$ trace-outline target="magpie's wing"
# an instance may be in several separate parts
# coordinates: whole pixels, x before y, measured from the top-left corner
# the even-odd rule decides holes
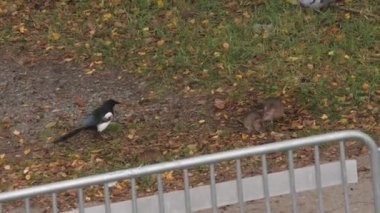
[[[81,127],[85,127],[85,128],[89,127],[93,127],[97,125],[97,124],[101,122],[101,120],[94,115],[92,114],[91,114],[87,116],[82,120],[81,119],[80,125]]]

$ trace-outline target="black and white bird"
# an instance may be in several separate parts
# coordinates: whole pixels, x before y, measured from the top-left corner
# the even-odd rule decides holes
[[[82,120],[77,128],[56,139],[56,140],[52,142],[55,143],[65,141],[78,133],[83,130],[95,130],[100,133],[101,132],[105,130],[111,122],[112,119],[114,115],[114,111],[113,109],[116,104],[120,104],[121,103],[112,99],[108,99],[110,100],[105,101],[101,106],[95,109],[92,113],[87,116]]]

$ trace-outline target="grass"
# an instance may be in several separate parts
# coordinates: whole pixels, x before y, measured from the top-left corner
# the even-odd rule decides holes
[[[171,3],[167,2],[162,6],[158,6],[154,1],[139,1],[114,3],[106,2],[100,6],[87,1],[72,3],[63,1],[56,3],[54,9],[38,11],[31,10],[28,17],[23,17],[18,24],[15,19],[8,22],[0,30],[5,45],[7,37],[16,39],[18,44],[37,53],[36,50],[50,46],[54,49],[64,47],[63,51],[71,55],[76,61],[92,64],[92,68],[101,70],[108,64],[124,67],[134,73],[145,75],[152,79],[151,85],[154,90],[163,90],[183,86],[172,79],[188,71],[184,84],[195,82],[196,87],[203,90],[213,89],[226,84],[238,84],[238,91],[245,91],[249,85],[259,91],[270,94],[279,93],[283,87],[289,86],[302,99],[308,99],[309,95],[315,100],[332,97],[331,88],[328,84],[334,76],[340,87],[349,86],[354,91],[340,90],[339,96],[356,92],[362,83],[367,82],[371,84],[371,92],[378,81],[378,77],[358,75],[354,85],[347,85],[346,78],[357,72],[360,68],[378,74],[375,63],[370,60],[371,50],[378,45],[378,28],[374,20],[368,20],[354,14],[349,17],[339,10],[329,9],[319,13],[294,7],[284,2],[270,1],[258,6],[254,3],[235,8],[222,1],[218,2],[198,1],[194,3],[186,2]],[[308,84],[297,82],[300,77],[312,78],[322,74],[322,80]],[[18,26],[23,23],[28,31],[23,34],[10,26]],[[26,37],[32,41],[40,41],[39,46],[28,42],[21,42]],[[247,76],[248,70],[253,70],[255,76]],[[307,64],[313,65],[313,70],[306,69]],[[183,18],[186,12],[194,15]],[[54,38],[53,33],[59,33],[59,38]],[[361,102],[361,98],[356,96],[355,100]],[[223,43],[228,43],[228,47],[223,48]],[[364,68],[362,64],[373,64]],[[317,107],[312,107],[313,111],[318,111]],[[327,65],[330,69],[324,74]],[[18,5],[21,11],[24,6]],[[47,37],[49,42],[44,43]]]

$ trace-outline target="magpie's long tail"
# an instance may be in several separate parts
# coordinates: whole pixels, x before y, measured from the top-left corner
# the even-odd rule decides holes
[[[69,132],[53,141],[53,143],[56,143],[65,141],[70,138],[72,137],[84,129],[85,129],[85,127],[82,127],[75,129]]]

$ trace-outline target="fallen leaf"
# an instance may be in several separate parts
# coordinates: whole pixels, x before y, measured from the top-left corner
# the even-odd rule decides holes
[[[174,179],[173,175],[173,171],[167,171],[168,172],[164,172],[162,175],[165,180],[169,180],[169,181]]]
[[[55,126],[57,123],[56,121],[52,121],[48,123],[48,125],[47,123],[45,127],[49,129]]]
[[[368,86],[370,85],[366,82],[362,84],[362,89],[366,91],[368,90],[370,86]]]
[[[49,39],[55,41],[59,40],[61,36],[59,33],[55,32],[50,32],[48,36]]]
[[[164,6],[164,0],[157,0],[156,2],[158,7],[160,8]]]
[[[5,158],[5,154],[0,154],[0,159],[4,159]]]
[[[224,42],[222,45],[224,49],[229,49],[230,45],[228,44],[230,43]]]
[[[235,75],[235,77],[238,81],[239,80],[243,79],[243,76],[239,74]]]
[[[203,120],[199,120],[198,123],[201,124],[205,123],[206,121],[202,119]]]
[[[26,31],[26,29],[24,23],[21,23],[18,28],[19,32],[21,33],[25,33]]]
[[[20,131],[16,130],[14,130],[13,133],[14,135],[19,136],[20,135]]]
[[[11,166],[9,165],[5,165],[4,168],[6,170],[10,170],[11,168]]]
[[[220,99],[215,99],[214,101],[214,105],[216,108],[221,110],[225,108],[225,101]]]
[[[214,56],[216,57],[220,57],[221,55],[221,53],[219,52],[214,52]]]
[[[29,148],[28,148],[24,150],[24,155],[28,155],[30,153],[31,149]]]
[[[195,153],[197,150],[197,144],[190,144],[186,147],[189,149],[189,154],[191,154],[191,155]]]
[[[244,141],[245,140],[249,138],[249,135],[245,133],[242,133],[241,137]]]
[[[328,118],[329,117],[325,114],[324,113],[321,117],[322,120],[327,120]]]
[[[31,179],[31,175],[29,174],[28,173],[25,177],[26,180],[30,180]]]
[[[128,139],[132,140],[134,137],[134,135],[133,134],[129,134],[127,135]]]
[[[27,167],[23,170],[23,174],[27,174],[29,172],[30,168],[28,167]]]
[[[165,40],[161,39],[162,40],[157,41],[157,45],[160,46],[164,45],[165,44]]]
[[[112,18],[112,14],[110,12],[106,12],[108,13],[103,14],[102,19],[103,21],[107,21],[111,19]]]
[[[215,90],[215,91],[219,93],[223,93],[224,92],[223,88],[220,87]]]

